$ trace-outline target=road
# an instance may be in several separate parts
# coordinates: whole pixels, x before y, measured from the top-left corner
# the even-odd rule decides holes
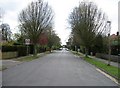
[[[70,52],[65,50],[61,50],[63,51],[57,51],[54,53],[48,54],[38,59],[34,60],[30,62],[26,62],[8,69],[3,71],[2,78],[3,76],[3,86],[116,86],[118,85],[111,80],[102,74],[103,73],[98,72],[94,66],[86,62],[80,58],[75,56]]]

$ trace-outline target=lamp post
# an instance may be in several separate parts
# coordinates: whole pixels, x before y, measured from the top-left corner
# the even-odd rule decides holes
[[[119,62],[120,58],[119,59],[120,55],[119,48],[120,50],[119,45],[119,32],[117,32],[117,40],[118,38],[117,42],[118,40],[117,46],[118,58],[118,69],[119,67],[119,64],[120,60]],[[120,70],[119,68],[118,70],[118,81],[120,84]]]
[[[109,48],[109,54],[108,52],[109,55],[108,64],[106,65],[110,66],[111,58],[111,46],[110,41],[110,37],[111,25],[111,21],[107,21],[109,28],[108,39],[109,37],[109,44],[108,42],[109,46],[108,44]]]
[[[111,58],[111,51],[110,38],[110,34],[108,34],[109,41],[108,45],[109,43],[108,48],[109,46],[109,52],[108,53],[109,55],[108,64],[106,65],[110,66]]]
[[[117,32],[117,40],[118,38],[117,42],[118,40],[117,47],[118,57],[120,55],[119,50],[119,32]]]

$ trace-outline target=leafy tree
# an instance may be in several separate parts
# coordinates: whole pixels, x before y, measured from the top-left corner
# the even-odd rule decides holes
[[[39,37],[43,30],[46,30],[47,28],[52,26],[53,13],[52,10],[48,4],[48,3],[43,2],[42,0],[37,0],[39,1],[31,2],[31,3],[27,8],[22,10],[19,16],[20,26],[23,33],[29,38],[30,38],[33,43],[35,47],[34,48],[34,52],[35,56],[37,53],[36,48],[37,42],[38,44]]]
[[[22,46],[25,42],[25,40],[26,36],[21,33],[15,33],[14,32],[13,39],[15,42],[15,44],[19,44],[17,45],[22,44]]]
[[[98,9],[96,5],[92,2],[81,2],[78,7],[75,7],[70,15],[69,20],[69,22],[71,26],[72,31],[74,35],[77,35],[77,39],[79,39],[81,43],[82,44],[84,45],[86,53],[86,57],[87,56],[89,48],[92,46],[93,46],[93,42],[94,42],[97,35],[100,34],[104,33],[107,29],[106,28],[107,21],[105,20],[107,19],[104,13],[102,13],[102,11]]]
[[[50,49],[51,52],[52,47],[60,47],[61,46],[60,39],[57,35],[54,30],[50,29],[49,29],[46,31],[48,39],[48,44],[47,45]]]

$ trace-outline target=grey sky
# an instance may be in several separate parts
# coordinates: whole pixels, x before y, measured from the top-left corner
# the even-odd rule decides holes
[[[54,11],[55,15],[55,18],[54,23],[55,21],[54,29],[56,32],[60,37],[62,41],[62,44],[65,44],[66,40],[67,40],[70,33],[70,29],[68,29],[69,25],[68,26],[67,20],[70,13],[75,6],[78,6],[79,2],[83,0],[43,0],[47,2],[48,2],[50,6],[51,6]],[[5,13],[3,21],[4,23],[8,23],[9,24],[11,28],[13,33],[16,32],[17,32],[16,26],[18,25],[18,15],[20,11],[26,7],[27,7],[27,5],[32,1],[36,1],[34,0],[0,0],[0,6],[5,12]],[[108,17],[109,20],[113,22],[112,23],[111,34],[116,33],[118,30],[118,1],[120,0],[89,0],[89,1],[91,1],[95,2],[98,6],[98,7],[102,9],[102,11],[106,13]],[[87,2],[88,0],[86,0]]]

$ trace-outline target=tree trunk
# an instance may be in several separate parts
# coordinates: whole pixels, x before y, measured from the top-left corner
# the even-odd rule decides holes
[[[34,44],[34,54],[36,57],[37,53],[37,46],[38,45]]]
[[[88,57],[88,50],[89,49],[85,48],[85,57]]]

